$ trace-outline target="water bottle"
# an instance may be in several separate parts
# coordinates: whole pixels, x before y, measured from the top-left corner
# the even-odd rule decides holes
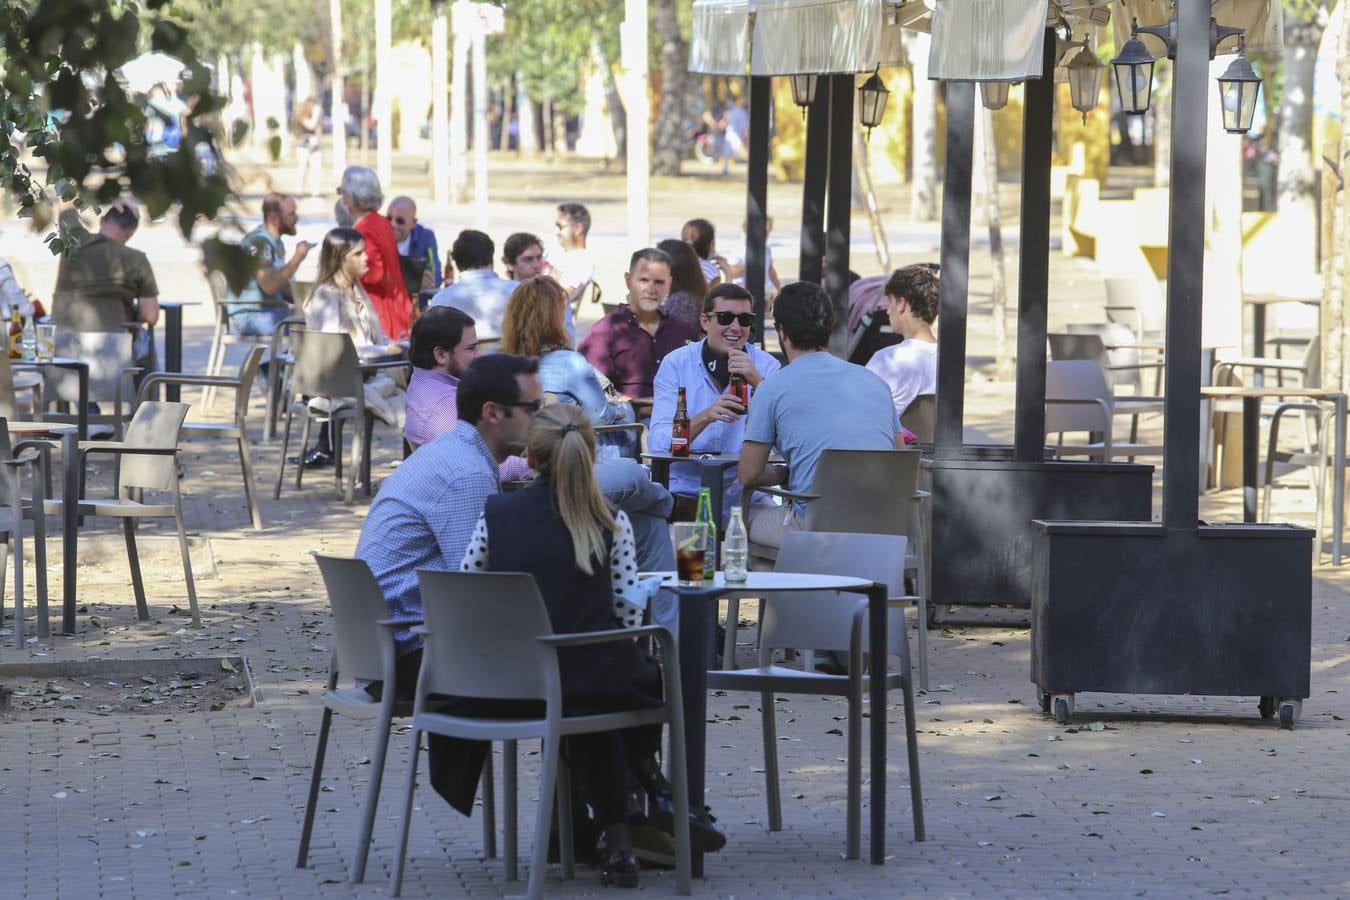
[[[722,549],[722,557],[725,582],[729,584],[745,583],[748,578],[748,537],[739,506],[733,506]]]
[[[21,334],[21,358],[24,363],[37,363],[37,345],[36,332],[33,318],[31,315],[24,318]]]

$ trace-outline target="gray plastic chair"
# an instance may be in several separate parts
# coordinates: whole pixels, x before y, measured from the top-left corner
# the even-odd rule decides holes
[[[137,402],[157,398],[161,385],[194,385],[235,391],[235,402],[232,420],[228,422],[185,422],[181,430],[183,436],[210,436],[235,440],[238,448],[246,498],[254,529],[259,531],[263,528],[249,447],[246,420],[251,391],[265,348],[261,346],[252,346],[241,364],[237,376],[205,376],[174,373],[155,373],[148,376],[142,382]]]
[[[925,691],[928,686],[927,638],[931,561],[927,508],[931,495],[917,489],[922,453],[916,449],[891,451],[827,450],[819,458],[809,494],[797,494],[777,488],[742,490],[742,507],[747,510],[753,491],[764,491],[788,500],[799,499],[807,502],[802,531],[902,535],[907,537],[905,571],[913,573],[915,591],[912,597],[920,612],[917,619],[920,685]],[[730,600],[724,659],[733,667],[738,601]],[[775,548],[750,543],[750,557],[774,561],[779,553]]]
[[[9,418],[18,418],[18,398],[21,392],[29,394],[32,417],[36,420],[42,419],[44,381],[41,371],[37,366],[30,364],[13,364],[6,353],[0,353],[0,415]]]
[[[1139,376],[1140,364],[1116,366],[1106,348],[1103,334],[1094,332],[1048,334],[1051,360],[1088,360],[1096,362],[1102,368],[1113,397],[1113,416],[1131,415],[1130,442],[1136,442],[1139,415],[1164,412],[1165,406],[1162,396],[1142,396],[1142,386]],[[1116,393],[1120,385],[1133,386],[1133,394]]]
[[[302,330],[291,334],[295,357],[286,391],[288,408],[274,499],[279,499],[285,475],[292,424],[297,413],[303,417],[301,452],[308,446],[312,426],[315,422],[331,424],[337,486],[342,491],[342,463],[341,424],[348,421],[356,423],[344,497],[346,503],[353,503],[357,473],[361,470],[366,494],[370,494],[369,445],[373,430],[373,415],[365,409],[363,372],[380,364],[362,366],[351,338],[347,334],[317,332]],[[326,413],[312,408],[301,396],[330,398],[334,404],[333,411]],[[296,466],[295,489],[301,489],[304,465]]]
[[[25,563],[23,525],[25,519],[33,521],[36,575],[38,599],[37,608],[39,637],[50,637],[45,548],[45,522],[43,496],[42,457],[46,444],[41,441],[24,441],[12,446],[6,418],[0,417],[0,533],[8,534],[8,540],[0,543],[0,592],[2,592],[7,572],[6,558],[12,547],[15,571],[14,582],[14,635],[16,648],[23,648],[25,641],[25,623],[23,571]],[[26,499],[21,495],[20,472],[24,466],[32,466],[33,499]]]
[[[1096,360],[1050,360],[1046,366],[1045,433],[1059,435],[1052,449],[1057,457],[1085,456],[1107,462],[1118,456],[1157,455],[1163,453],[1163,446],[1116,441],[1113,435],[1113,424],[1117,411],[1117,401],[1113,394],[1105,372]],[[1085,442],[1064,444],[1064,433],[1086,432],[1089,436]]]
[[[136,519],[151,517],[172,517],[176,525],[193,627],[201,626],[188,543],[183,520],[177,461],[179,431],[189,409],[188,404],[148,401],[138,405],[122,441],[86,441],[79,444],[81,469],[89,454],[110,454],[118,457],[117,480],[114,497],[95,499],[81,498],[78,505],[80,515],[121,519],[139,619],[148,620],[149,614],[135,539]],[[170,492],[171,503],[148,503],[132,498],[132,491]]]
[[[231,302],[229,289],[224,274],[218,270],[207,270],[207,280],[209,291],[209,300],[215,325],[207,361],[206,376],[218,376],[223,373],[225,359],[229,346],[241,344],[248,345],[267,345],[273,338],[269,335],[244,335],[233,331],[227,304]],[[214,404],[217,386],[208,383],[199,385],[203,387],[202,408],[209,411]],[[291,303],[263,300],[257,302],[260,307],[291,310]]]
[[[1162,286],[1151,274],[1130,272],[1104,277],[1104,284],[1107,296],[1106,315],[1109,321],[1126,324],[1143,340],[1151,342],[1164,340],[1166,305]]]
[[[375,742],[371,755],[371,766],[359,836],[351,864],[350,881],[359,884],[364,877],[393,719],[412,715],[412,702],[397,702],[395,631],[421,624],[421,620],[390,620],[382,590],[364,560],[313,553],[327,588],[335,628],[328,681],[323,699],[324,710],[315,753],[296,866],[304,869],[307,861],[333,713],[376,722]],[[340,679],[362,682],[383,682],[381,699],[375,699],[361,686],[338,688]]]
[[[559,739],[569,735],[609,731],[650,724],[668,724],[670,744],[670,781],[675,804],[677,893],[691,895],[690,843],[678,653],[671,632],[659,626],[555,635],[533,576],[519,573],[467,573],[420,570],[419,577],[426,626],[418,630],[424,640],[424,654],[418,684],[392,895],[401,893],[422,732],[428,732],[466,739],[507,742],[506,763],[512,765],[515,741],[541,739],[541,775],[527,896],[541,898],[555,791],[564,814],[559,816],[559,846],[564,880],[573,877],[568,777],[559,777]],[[661,707],[588,716],[563,716],[557,648],[631,640],[644,635],[652,635],[662,647],[666,703]],[[428,712],[425,699],[431,694],[484,699],[541,700],[545,705],[545,717],[537,719],[484,719]],[[508,862],[515,859],[513,776],[508,768],[505,797]],[[514,878],[513,866],[508,866],[508,879]]]
[[[58,331],[55,341],[55,356],[82,359],[88,366],[88,400],[100,404],[101,413],[88,413],[87,421],[90,426],[105,425],[110,427],[114,438],[120,440],[126,423],[132,414],[136,389],[133,379],[144,370],[134,364],[133,338],[129,332],[88,332]],[[76,405],[79,401],[78,374],[74,371],[47,365],[44,369],[47,404],[56,401]],[[72,423],[78,421],[78,410],[68,413],[47,413],[44,419]]]
[[[707,685],[711,689],[759,692],[761,704],[766,794],[770,832],[782,830],[774,693],[794,693],[846,697],[848,701],[847,746],[847,815],[846,858],[860,857],[862,744],[862,702],[870,681],[863,649],[868,645],[866,598],[826,591],[794,593],[778,592],[764,598],[760,625],[757,668],[709,671]],[[857,576],[890,587],[887,647],[901,660],[900,672],[884,674],[888,690],[904,689],[907,709],[912,707],[912,684],[904,607],[917,598],[904,596],[903,586],[906,537],[896,535],[808,532],[787,533],[775,566],[776,571]],[[848,675],[833,675],[772,664],[774,649],[846,650],[849,655]],[[915,721],[907,717],[905,725],[911,763],[909,777],[916,793],[914,820],[916,834],[920,829],[919,778]],[[874,670],[885,671],[885,663],[870,662]],[[872,715],[887,714],[885,710],[872,710]],[[801,654],[809,668],[810,654]]]
[[[264,421],[263,442],[269,443],[276,439],[288,369],[295,359],[290,351],[293,334],[304,330],[305,320],[303,316],[295,315],[283,319],[274,330],[270,341],[266,387],[266,403]],[[297,295],[297,304],[301,303]]]

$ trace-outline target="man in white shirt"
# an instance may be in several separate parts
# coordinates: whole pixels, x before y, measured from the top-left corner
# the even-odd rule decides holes
[[[939,292],[938,274],[929,265],[917,264],[896,270],[885,285],[884,292],[888,302],[887,313],[892,330],[904,338],[901,343],[877,351],[865,366],[888,384],[897,416],[902,417],[917,395],[936,393],[937,343],[932,328],[938,312]]]
[[[715,453],[738,454],[743,440],[747,407],[727,391],[731,374],[741,374],[753,392],[763,380],[779,370],[781,364],[772,355],[748,343],[754,321],[752,296],[740,285],[718,285],[706,294],[700,323],[707,337],[668,353],[658,368],[654,384],[654,406],[648,438],[652,452],[669,452],[673,420],[680,387],[686,389],[686,406],[690,419],[690,454]],[[696,497],[701,483],[697,465],[675,463],[671,468],[669,488],[678,497]],[[740,490],[733,467],[725,471],[724,514],[739,501]]]
[[[550,258],[548,268],[545,273],[555,278],[567,293],[567,301],[570,305],[580,293],[588,288],[594,279],[594,261],[587,247],[587,238],[591,222],[589,211],[581,203],[567,202],[558,205],[555,224],[559,244],[563,252],[556,258]]]

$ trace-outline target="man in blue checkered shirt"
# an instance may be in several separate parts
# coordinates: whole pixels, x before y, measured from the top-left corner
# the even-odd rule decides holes
[[[366,518],[355,555],[366,561],[381,587],[392,619],[421,619],[422,607],[417,569],[458,570],[472,532],[484,508],[487,497],[500,491],[498,465],[510,455],[523,453],[531,420],[542,404],[543,393],[535,358],[500,353],[477,358],[466,370],[457,390],[457,426],[419,448],[382,484]],[[397,632],[399,692],[411,694],[420,662],[421,639],[406,630]]]

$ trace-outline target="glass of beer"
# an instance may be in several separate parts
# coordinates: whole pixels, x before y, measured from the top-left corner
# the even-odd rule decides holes
[[[702,524],[694,522],[678,522],[672,524],[672,539],[674,543],[678,582],[684,585],[699,585],[703,584],[704,566],[708,562],[709,538],[707,531]]]

